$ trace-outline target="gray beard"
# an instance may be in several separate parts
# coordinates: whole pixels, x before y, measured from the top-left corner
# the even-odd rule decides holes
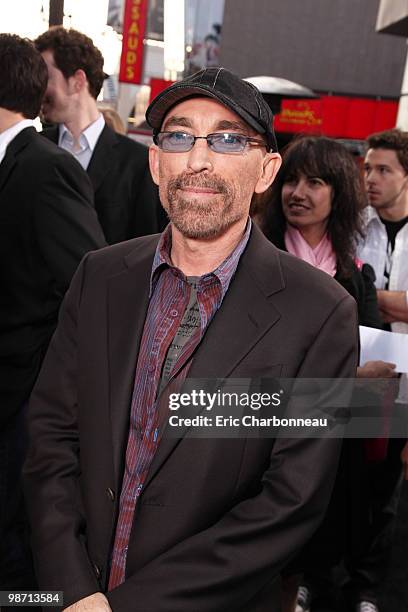
[[[166,199],[168,203],[167,212],[171,221],[181,234],[191,239],[208,239],[213,238],[222,233],[240,218],[239,214],[232,213],[235,196],[235,189],[219,177],[214,175],[210,177],[201,175],[195,176],[185,172],[170,180],[167,186]],[[179,190],[186,187],[193,187],[214,189],[217,193],[213,195],[215,201],[212,206],[211,198],[204,204],[194,197],[187,199],[181,196]],[[223,203],[221,211],[219,204],[220,197]]]

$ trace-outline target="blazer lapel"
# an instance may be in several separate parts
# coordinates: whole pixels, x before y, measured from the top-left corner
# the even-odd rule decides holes
[[[99,137],[92,155],[87,171],[93,185],[94,193],[99,188],[116,157],[115,152],[115,146],[118,141],[115,132],[105,125]],[[58,144],[59,132],[59,127],[56,126],[46,129],[41,133],[54,143]]]
[[[270,296],[285,288],[280,267],[278,252],[260,233],[254,226],[249,244],[241,259],[235,276],[224,299],[223,304],[211,323],[195,356],[188,374],[188,379],[226,379],[238,364],[251,350],[264,335],[280,319],[280,314],[273,305]],[[179,438],[162,437],[144,486],[146,487],[188,430],[189,427],[181,428]],[[189,416],[194,416],[202,411],[202,407],[198,406],[189,410]]]
[[[140,243],[130,255],[125,258],[125,269],[120,273],[110,278],[108,282],[108,351],[110,382],[110,404],[113,447],[113,454],[116,484],[120,481],[120,476],[128,432],[131,398],[133,389],[137,358],[149,301],[149,285],[151,269],[157,240],[153,240],[147,246],[145,242]]]
[[[115,146],[118,141],[118,139],[116,135],[106,124],[97,142],[88,167],[87,172],[91,180],[95,193],[102,183],[106,175],[114,163],[116,158],[115,151]]]
[[[41,135],[45,137],[52,142],[53,142],[58,145],[59,135],[59,126],[57,125],[53,125],[53,126],[45,128],[41,133]]]
[[[36,132],[34,128],[28,127],[18,133],[12,141],[8,145],[5,156],[0,164],[0,191],[3,189],[12,170],[18,160],[18,154],[30,141],[33,137],[36,137]]]
[[[16,158],[14,154],[7,152],[5,156],[0,165],[0,193],[4,187],[11,172],[16,163]]]

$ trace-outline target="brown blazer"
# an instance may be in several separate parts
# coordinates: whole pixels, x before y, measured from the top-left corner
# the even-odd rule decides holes
[[[336,440],[312,439],[162,439],[137,506],[128,550],[126,582],[107,595],[113,611],[192,612],[279,611],[278,597],[272,594],[279,572],[308,539],[320,521],[333,485],[340,443]],[[25,468],[26,491],[33,533],[33,546],[40,588],[64,590],[64,606],[106,587],[120,491],[129,422],[129,411],[136,361],[148,303],[149,279],[158,236],[149,236],[109,247],[84,258],[63,304],[60,322],[30,404],[31,449]],[[254,227],[229,289],[194,358],[189,376],[197,378],[250,377],[354,377],[357,361],[356,309],[354,301],[333,279],[288,254],[279,251]]]

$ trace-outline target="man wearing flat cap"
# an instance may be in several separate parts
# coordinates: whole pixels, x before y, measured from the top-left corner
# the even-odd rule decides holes
[[[63,304],[60,320],[30,405],[31,447],[25,469],[25,483],[31,519],[36,570],[41,589],[64,591],[64,606],[70,611],[166,612],[279,611],[278,573],[312,534],[323,514],[333,482],[340,444],[338,440],[272,437],[250,438],[191,437],[188,427],[177,437],[168,435],[168,389],[181,389],[191,379],[317,378],[354,377],[356,365],[356,322],[354,301],[328,276],[272,246],[251,222],[248,211],[253,194],[265,192],[281,165],[272,127],[272,115],[257,89],[223,68],[208,68],[166,89],[152,102],[145,115],[155,134],[150,151],[150,169],[171,222],[163,234],[134,239],[85,256]]]

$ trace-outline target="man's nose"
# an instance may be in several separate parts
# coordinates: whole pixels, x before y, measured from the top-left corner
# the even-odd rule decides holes
[[[364,174],[364,180],[366,184],[366,185],[373,184],[374,184],[376,179],[375,172],[374,172],[371,170],[366,170]]]
[[[200,172],[204,170],[209,170],[210,172],[213,168],[213,153],[210,149],[205,139],[196,140],[192,148],[188,154],[188,166],[192,171],[196,172]]]

